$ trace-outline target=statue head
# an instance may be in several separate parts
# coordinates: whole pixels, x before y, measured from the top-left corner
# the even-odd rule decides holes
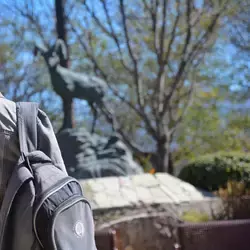
[[[67,58],[67,49],[65,44],[63,40],[62,39],[58,39],[54,45],[49,48],[44,47],[46,46],[36,44],[34,50],[34,54],[35,56],[39,53],[43,56],[49,68],[53,68],[57,66],[60,62],[60,61],[68,59]]]

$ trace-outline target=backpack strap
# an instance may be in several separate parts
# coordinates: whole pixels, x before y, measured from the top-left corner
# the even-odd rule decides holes
[[[17,122],[18,132],[19,142],[21,154],[25,154],[24,155],[37,149],[37,123],[38,105],[37,103],[27,102],[18,102],[17,104],[16,102],[17,118]]]

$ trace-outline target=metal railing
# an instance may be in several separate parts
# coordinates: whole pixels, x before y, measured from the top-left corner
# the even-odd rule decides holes
[[[250,222],[249,218],[244,220],[215,221],[204,223],[184,223],[177,226],[178,230],[179,242],[181,250],[250,250]]]
[[[116,238],[115,240],[116,232],[113,230],[108,230],[110,231],[102,232],[96,232],[95,235],[96,246],[98,250],[118,250],[118,248],[116,246]]]

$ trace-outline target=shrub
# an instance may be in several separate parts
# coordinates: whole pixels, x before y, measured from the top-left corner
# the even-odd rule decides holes
[[[228,181],[225,188],[219,188],[219,190],[214,192],[214,194],[222,199],[223,203],[223,208],[217,216],[217,219],[249,219],[250,217],[250,201],[249,197],[250,193],[250,189],[245,186],[247,185],[243,182],[232,181]]]
[[[188,211],[184,212],[182,216],[181,215],[181,219],[185,222],[197,223],[200,222],[207,222],[211,220],[211,219],[208,214],[199,212],[194,210],[190,210],[192,211]]]
[[[203,189],[209,191],[214,191],[226,186],[229,180],[235,180],[233,181],[243,182],[248,188],[250,185],[250,154],[245,153],[233,152],[222,152],[214,154],[206,155],[198,158],[188,164],[180,171],[179,178],[183,180],[192,184],[198,188]]]

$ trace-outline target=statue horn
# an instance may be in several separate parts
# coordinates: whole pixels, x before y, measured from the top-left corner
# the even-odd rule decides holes
[[[62,59],[66,60],[67,58],[67,48],[64,41],[62,39],[58,39],[55,44],[55,50],[61,58]]]
[[[33,55],[36,56],[37,56],[38,52],[38,49],[36,45],[33,50]]]
[[[34,46],[33,52],[35,56],[39,53],[42,53],[40,54],[45,53],[46,53],[48,49],[43,45],[38,45],[37,42]]]

